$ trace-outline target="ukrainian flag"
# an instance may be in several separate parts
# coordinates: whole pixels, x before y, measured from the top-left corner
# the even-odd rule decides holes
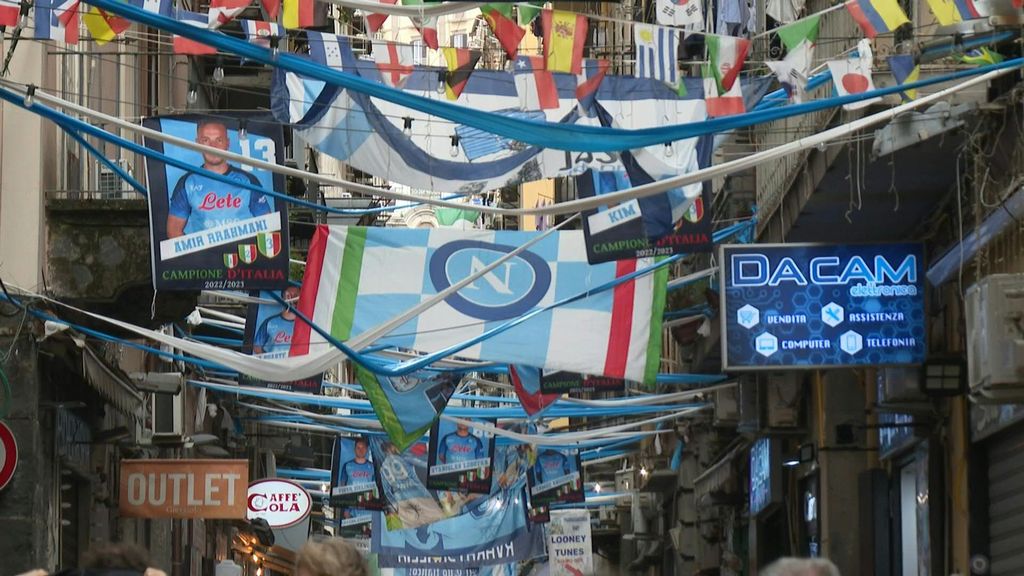
[[[915,61],[914,57],[910,55],[897,55],[888,58],[889,66],[897,85],[901,85],[918,81],[920,78],[920,66]],[[912,100],[917,98],[917,89],[911,89],[900,92],[904,100]]]
[[[849,12],[868,38],[874,38],[880,34],[892,32],[910,21],[896,0],[848,0],[845,5]]]

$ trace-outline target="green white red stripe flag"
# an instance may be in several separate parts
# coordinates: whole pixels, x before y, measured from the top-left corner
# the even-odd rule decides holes
[[[708,35],[705,40],[708,48],[709,62],[705,71],[705,77],[713,77],[717,85],[719,95],[725,94],[731,90],[743,66],[749,50],[750,44],[749,39],[728,36]]]
[[[532,232],[440,229],[411,229],[320,226],[314,236],[308,256],[299,309],[335,338],[344,342],[391,319],[467,277],[538,235]],[[537,314],[519,325],[458,352],[458,356],[476,360],[533,366],[549,370],[565,370],[653,383],[660,362],[661,328],[667,271],[659,270],[576,302]],[[625,260],[595,265],[588,264],[582,231],[561,231],[550,235],[381,339],[378,343],[429,353],[467,340],[565,297],[578,294],[653,264],[653,259]],[[295,323],[291,355],[299,355],[330,346],[324,338],[304,323]]]

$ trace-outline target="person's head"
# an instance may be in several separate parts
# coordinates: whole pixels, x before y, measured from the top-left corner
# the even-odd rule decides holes
[[[227,129],[224,123],[216,120],[203,120],[197,126],[197,133],[196,142],[199,144],[223,150],[228,150],[230,143]],[[204,166],[209,167],[220,167],[226,164],[227,160],[219,156],[203,153]]]
[[[123,543],[107,543],[95,547],[89,550],[84,554],[81,568],[98,571],[107,570],[128,570],[143,573],[149,568],[150,564],[148,553],[140,547],[133,544]]]
[[[297,298],[300,296],[300,289],[294,286],[290,286],[283,291],[282,296],[284,300],[293,306],[298,306]],[[283,318],[290,320],[294,319],[296,316],[291,308],[286,308],[281,314]]]
[[[368,447],[368,443],[364,438],[360,438],[355,441],[355,456],[357,460],[361,461],[365,460],[367,456]]]
[[[831,561],[821,558],[781,558],[772,563],[760,572],[760,576],[840,576],[839,570]]]
[[[352,545],[339,538],[331,538],[320,541],[309,541],[299,551],[296,561],[296,576],[368,576],[369,572],[364,560],[359,551]]]
[[[466,424],[459,422],[456,426],[456,433],[460,436],[466,437],[469,433],[469,428]]]

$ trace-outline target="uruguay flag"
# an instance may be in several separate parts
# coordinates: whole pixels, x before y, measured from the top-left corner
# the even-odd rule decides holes
[[[653,78],[675,86],[678,78],[677,59],[679,40],[679,31],[675,29],[666,27],[642,24],[635,24],[634,29],[636,52],[636,61],[635,73],[637,78]]]

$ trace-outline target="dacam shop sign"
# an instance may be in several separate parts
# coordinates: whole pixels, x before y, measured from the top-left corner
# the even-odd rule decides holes
[[[916,244],[819,245],[813,244],[784,244],[776,245],[727,245],[721,247],[722,278],[723,370],[803,368],[834,366],[913,364],[922,363],[926,356],[922,245]]]

